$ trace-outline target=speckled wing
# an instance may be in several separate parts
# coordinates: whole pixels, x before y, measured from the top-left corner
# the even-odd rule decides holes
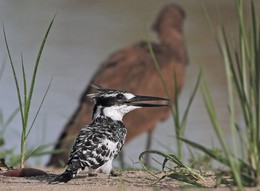
[[[90,169],[97,169],[110,160],[115,158],[121,150],[123,143],[122,141],[113,140],[113,133],[109,127],[104,127],[101,125],[96,124],[94,125],[89,125],[82,128],[75,141],[68,163],[68,169],[73,171],[79,169],[83,170],[87,167]]]

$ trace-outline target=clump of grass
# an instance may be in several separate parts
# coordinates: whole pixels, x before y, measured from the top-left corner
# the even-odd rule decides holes
[[[239,190],[243,190],[243,186],[257,186],[260,182],[260,95],[260,28],[259,21],[256,15],[255,5],[253,0],[251,2],[251,15],[250,22],[246,22],[244,17],[243,2],[242,0],[236,0],[235,2],[237,14],[239,35],[237,40],[227,35],[224,25],[222,23],[219,31],[212,27],[215,34],[216,41],[222,56],[225,66],[227,80],[228,94],[228,108],[231,137],[231,146],[228,145],[216,114],[211,94],[207,83],[204,76],[202,88],[203,98],[211,121],[218,139],[221,145],[222,153],[217,153],[212,150],[201,145],[188,140],[183,140],[188,144],[202,151],[226,166],[228,166],[231,171],[231,175]],[[237,121],[238,117],[235,111],[237,110],[242,110],[242,115],[243,123],[238,123]],[[235,105],[237,97],[239,107]]]
[[[194,153],[188,146],[189,150],[189,155],[188,162],[189,166],[193,169],[197,169],[201,171],[212,171],[213,167],[213,163],[212,165],[213,160],[210,156],[204,153]],[[215,148],[215,152],[220,152],[222,151],[218,148]],[[213,149],[214,151],[214,148]]]
[[[174,100],[172,100],[174,105],[171,105],[171,111],[175,129],[176,140],[177,150],[177,157],[175,154],[160,152],[162,151],[151,150],[142,152],[139,156],[139,160],[143,168],[155,177],[157,180],[155,183],[167,177],[168,177],[184,182],[200,187],[205,187],[205,182],[203,176],[198,172],[190,168],[183,163],[183,146],[181,138],[185,135],[184,134],[187,119],[190,108],[195,96],[199,86],[200,81],[202,74],[202,70],[200,70],[199,74],[194,87],[189,98],[188,103],[184,111],[184,113],[181,117],[178,97],[179,99],[178,83],[176,75],[176,71],[173,71],[173,84],[172,82],[174,93]],[[162,163],[154,159],[158,163],[162,166],[161,172],[163,173],[163,176],[157,176],[158,173],[154,173],[149,169],[146,166],[144,162],[144,156],[148,154],[158,156],[164,158]],[[161,69],[153,50],[149,38],[148,41],[148,48],[153,60],[153,62],[158,73],[163,86],[167,97],[170,99],[171,97],[164,79],[161,72]],[[176,166],[173,168],[169,167],[165,164],[170,163]]]
[[[192,169],[183,163],[178,157],[173,154],[165,153],[160,151],[152,150],[148,150],[150,151],[145,151],[140,154],[139,156],[139,160],[143,168],[153,176],[157,179],[154,183],[154,184],[158,182],[167,177],[180,181],[199,187],[206,187],[205,181],[203,176],[202,176],[200,172],[197,171]],[[147,154],[151,154],[156,156],[157,157],[162,157],[163,159],[163,163],[158,160],[154,159],[156,162],[162,166],[162,169],[158,171],[153,171],[149,169],[145,166],[144,159],[144,155],[146,155]],[[173,164],[176,167],[172,167]]]
[[[23,60],[23,56],[21,55],[22,78],[23,86],[23,91],[21,91],[17,74],[16,73],[15,65],[14,65],[11,54],[8,44],[6,34],[4,26],[3,28],[4,38],[7,51],[9,60],[11,65],[13,75],[16,87],[17,94],[19,106],[19,110],[21,118],[22,123],[22,127],[20,151],[20,167],[23,168],[25,164],[25,161],[32,155],[39,151],[40,150],[41,152],[43,148],[46,148],[46,146],[41,146],[39,147],[35,150],[28,152],[26,152],[26,142],[29,135],[42,106],[44,100],[50,87],[51,81],[50,82],[41,101],[36,113],[35,114],[31,123],[32,124],[29,124],[30,110],[35,84],[38,68],[43,50],[49,33],[53,23],[55,17],[54,17],[49,25],[47,30],[42,41],[40,48],[38,52],[36,60],[34,65],[34,69],[32,77],[30,84],[30,88],[28,90],[27,84],[27,80],[26,76],[27,76],[25,69]]]
[[[221,151],[215,149],[209,149],[204,146],[186,139],[180,138],[184,135],[180,133],[178,124],[178,104],[176,108],[177,112],[173,110],[173,117],[175,121],[176,134],[179,141],[183,141],[189,145],[201,151],[221,163],[230,168],[231,181],[225,179],[228,183],[237,185],[239,190],[243,190],[245,186],[256,186],[260,184],[260,95],[260,27],[257,19],[254,1],[251,1],[251,22],[247,23],[244,18],[243,0],[235,0],[237,15],[239,36],[237,41],[233,38],[227,35],[224,25],[222,23],[219,31],[212,27],[215,34],[216,41],[224,61],[227,79],[228,95],[228,110],[230,122],[231,142],[231,147],[226,141],[216,113],[212,98],[205,76],[203,75],[202,91],[205,104],[207,110],[214,129],[221,146]],[[140,155],[140,161],[144,153],[151,153],[162,156],[168,161],[169,159],[177,165],[187,169],[191,169],[186,166],[179,163],[177,156],[170,154],[164,154],[158,151],[146,151]],[[243,123],[237,123],[238,115],[234,112],[240,109],[242,112]],[[239,107],[235,104],[238,99]],[[165,164],[163,161],[162,165],[163,169]],[[178,157],[180,157],[180,152],[178,152]],[[174,157],[170,159],[171,155]],[[156,58],[154,58],[156,64]],[[189,172],[195,172],[187,170]]]

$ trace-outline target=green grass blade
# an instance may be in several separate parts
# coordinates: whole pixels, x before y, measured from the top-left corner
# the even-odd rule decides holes
[[[215,111],[210,93],[208,89],[208,86],[204,79],[204,84],[202,92],[203,92],[203,96],[205,104],[206,104],[206,108],[210,117],[211,121],[218,139],[221,145],[226,157],[229,161],[229,165],[234,173],[237,183],[238,184],[241,189],[242,187],[239,172],[238,173],[239,167],[235,160],[231,157],[231,153],[228,147],[227,146],[225,139],[224,141],[224,136],[218,122],[216,113]]]
[[[245,158],[247,154],[246,151],[247,153],[248,148],[248,144],[245,139],[244,137],[244,133],[240,130],[243,129],[237,124],[236,123],[236,128],[239,141],[240,145],[241,155],[242,158]]]
[[[203,98],[212,124],[218,139],[224,152],[224,156],[232,172],[235,181],[239,190],[243,190],[243,185],[256,185],[260,183],[260,153],[260,89],[260,37],[259,18],[256,14],[256,8],[253,0],[251,0],[251,15],[250,22],[246,22],[244,15],[244,6],[245,2],[242,0],[235,0],[239,34],[238,35],[238,40],[230,38],[226,33],[223,23],[220,18],[220,37],[216,36],[216,31],[213,27],[213,22],[210,21],[208,13],[206,9],[205,14],[209,22],[224,62],[226,72],[228,92],[228,107],[230,126],[232,138],[232,153],[225,140],[217,118],[211,96],[205,81],[202,88]],[[236,97],[238,95],[239,106],[242,112],[243,118],[242,125],[238,125],[236,121],[237,110]],[[234,42],[238,42],[238,49],[235,44],[232,48],[229,45],[230,39]],[[238,150],[238,145],[239,143],[242,154],[242,159],[238,159],[240,153]],[[246,132],[244,135],[239,126],[245,127]],[[210,152],[207,150],[200,148],[204,152]],[[245,26],[249,23],[249,27]]]
[[[18,97],[19,107],[21,116],[22,124],[24,124],[24,117],[22,101],[20,91],[19,85],[16,73],[12,59],[10,50],[8,45],[5,29],[3,25],[3,29],[4,39],[7,50],[8,55],[12,70],[14,79],[15,81],[16,89]]]
[[[51,28],[55,18],[55,15],[48,27],[43,39],[38,53],[37,56],[32,77],[29,91],[29,95],[27,95],[27,87],[26,74],[24,65],[23,60],[23,56],[21,55],[22,68],[22,72],[24,89],[24,106],[22,103],[22,98],[15,69],[12,59],[8,44],[4,26],[3,27],[3,28],[5,43],[7,49],[8,55],[11,65],[14,78],[17,92],[18,96],[19,107],[22,121],[21,145],[20,164],[20,168],[24,167],[26,156],[25,149],[26,151],[26,140],[31,130],[32,126],[29,128],[29,132],[27,132],[27,128],[30,110],[30,107],[33,93],[34,89],[37,72],[40,60],[46,41]],[[36,117],[37,117],[43,102],[46,96],[46,94],[45,94],[43,99],[32,123],[33,124],[34,124]]]
[[[260,73],[259,75],[260,69],[260,65],[259,67],[260,59],[260,34],[259,25],[257,22],[257,17],[255,9],[254,1],[252,0],[251,1],[251,10],[252,16],[251,14],[252,26],[252,38],[253,42],[252,43],[253,48],[252,54],[254,58],[252,65],[254,65],[254,71],[251,72],[254,73],[254,90],[255,110],[255,114],[254,119],[255,117],[256,135],[256,145],[258,145],[258,153],[260,153],[260,145],[259,147],[260,141],[260,116]],[[258,167],[259,171],[260,174],[260,167]]]
[[[192,92],[190,97],[189,98],[187,107],[185,109],[181,123],[180,127],[181,126],[184,132],[185,128],[184,130],[185,127],[185,124],[187,120],[188,114],[190,110],[190,108],[194,99],[200,83],[202,75],[202,71],[203,71],[201,67],[200,70],[198,77],[196,81],[195,86]]]
[[[153,63],[159,75],[160,81],[161,81],[165,92],[168,99],[169,98],[170,100],[170,94],[167,87],[166,83],[162,75],[161,71],[160,66],[156,57],[154,53],[152,45],[148,32],[147,33],[147,43],[150,54],[152,58]]]
[[[58,154],[63,153],[66,151],[63,149],[57,149],[55,150],[41,151],[42,150],[33,153],[30,157],[39,157],[49,155]]]
[[[239,53],[236,51],[235,50],[235,55],[237,66],[236,64],[237,74],[234,78],[235,89],[236,89],[239,99],[240,104],[243,114],[243,115],[245,122],[246,126],[248,126],[250,120],[250,116],[248,112],[248,111],[250,108],[250,104],[245,91],[244,80],[243,81],[242,67],[240,63]],[[232,67],[231,65],[232,72],[233,74],[236,72],[233,65]]]
[[[36,60],[34,67],[34,69],[32,78],[29,91],[29,95],[25,103],[25,116],[24,114],[25,120],[24,118],[25,124],[25,128],[22,132],[21,151],[21,164],[23,167],[26,158],[25,154],[25,150],[26,138],[28,137],[28,133],[26,129],[27,127],[28,120],[30,111],[30,107],[33,93],[34,89],[37,72],[41,56],[47,39],[49,33],[55,18],[55,15],[54,17],[50,23],[42,41],[38,54]],[[32,127],[32,125],[29,129],[30,132]],[[33,122],[33,124],[35,120],[34,118]],[[38,111],[37,113],[40,111],[38,109]],[[37,117],[38,114],[36,114]]]
[[[178,80],[176,75],[176,71],[175,68],[173,72],[174,80],[173,78],[174,84],[173,82],[174,96],[174,108],[172,108],[172,115],[175,127],[176,140],[177,146],[177,155],[181,161],[182,159],[183,161],[183,154],[182,143],[180,139],[178,138],[183,136],[182,134],[184,131],[182,127],[180,125],[180,116],[179,99],[178,82]]]
[[[47,151],[45,150],[54,145],[54,143],[47,143],[49,144],[44,144],[39,146],[35,149],[28,151],[26,155],[26,160],[27,160],[31,157],[38,157],[51,154],[60,153],[64,152],[64,149],[60,149]]]
[[[173,106],[171,106],[171,111],[173,119],[173,121],[175,125],[175,133],[177,137],[183,136],[179,134],[183,131],[180,126],[180,122],[178,102],[178,87],[177,78],[175,72],[176,71],[172,71],[174,72],[174,91],[174,99],[175,97],[174,104],[175,104],[173,108]],[[161,72],[161,69],[157,59],[154,53],[153,48],[148,32],[147,33],[147,44],[150,54],[152,58],[153,63],[159,76],[160,80],[162,83],[164,90],[165,93],[168,99],[171,99],[170,93],[168,89],[165,81]],[[182,148],[181,143],[178,138],[176,141],[177,143],[177,149],[178,155],[182,160]]]
[[[189,111],[190,111],[190,108],[195,96],[200,83],[201,76],[202,72],[202,69],[200,69],[200,72],[196,81],[194,89],[193,89],[190,97],[189,98],[187,106],[186,105],[182,119],[180,116],[179,106],[178,95],[178,85],[176,77],[176,73],[174,74],[175,80],[174,78],[175,86],[175,103],[175,107],[173,110],[173,116],[175,127],[175,132],[177,139],[177,146],[178,156],[181,161],[183,160],[183,153],[182,142],[179,138],[183,137],[186,125],[186,123]]]
[[[184,182],[190,184],[197,187],[196,188],[196,189],[199,188],[205,188],[207,187],[203,185],[196,181],[196,178],[195,180],[186,175],[183,175],[183,173],[175,172],[173,173],[172,173],[166,176],[173,179],[174,179],[178,181]]]
[[[22,69],[23,82],[24,90],[24,103],[26,106],[27,98],[27,84],[25,70],[24,65],[23,56],[21,53],[21,57]],[[26,113],[25,106],[24,108],[24,113]]]
[[[214,159],[222,164],[223,164],[231,168],[232,168],[230,161],[230,160],[227,156],[222,153],[217,152],[213,149],[206,148],[206,147],[200,144],[194,142],[187,139],[182,139],[183,141],[184,142],[194,148],[201,151]],[[232,161],[235,161],[240,164],[238,165],[242,168],[240,168],[238,173],[242,175],[240,176],[243,176],[243,180],[244,179],[250,180],[251,183],[253,180],[251,176],[249,174],[249,169],[253,170],[251,166],[241,159],[239,159],[235,157],[230,155],[230,156],[232,159]],[[236,175],[234,174],[233,174],[234,176]]]
[[[216,114],[215,108],[212,99],[212,97],[208,88],[208,85],[206,81],[204,76],[203,75],[202,93],[205,105],[210,118],[212,124],[219,141],[226,154],[228,154],[228,151],[227,146],[224,140],[224,137],[220,128],[220,127],[217,115]]]
[[[4,123],[3,124],[1,133],[5,133],[4,132],[7,128],[9,125],[13,120],[19,111],[19,108],[18,108],[14,110],[8,118],[6,122]]]
[[[51,28],[52,26],[56,15],[55,15],[50,23],[43,39],[38,53],[34,67],[33,75],[32,78],[30,87],[29,94],[26,104],[26,111],[29,113],[30,106],[33,93],[35,82],[36,77],[39,64],[42,53],[48,36]]]
[[[224,39],[224,40],[221,45],[221,51],[223,55],[226,71],[228,92],[229,114],[231,132],[232,138],[232,142],[233,150],[236,156],[238,155],[237,140],[235,124],[235,115],[234,100],[233,81],[233,76],[231,72],[230,66],[234,64],[232,60],[229,46],[224,28],[222,26],[222,35]],[[229,160],[231,169],[234,173],[235,180],[239,188],[242,188],[242,182],[241,177],[239,171],[239,163],[231,157],[229,150],[227,150],[228,154],[227,156]]]
[[[170,94],[167,87],[166,83],[163,77],[161,72],[160,67],[156,58],[153,51],[151,43],[148,43],[149,50],[151,55],[153,59],[153,62],[159,75],[161,81],[164,88],[164,90],[166,94],[166,95],[170,100]]]
[[[258,92],[256,96],[256,97],[258,104],[258,108],[255,115],[257,121],[256,122],[257,133],[256,136],[257,136],[256,140],[258,140],[257,146],[258,148],[257,152],[258,154],[258,162],[260,162],[260,130],[260,89],[258,86]],[[258,72],[256,75],[256,78],[258,78],[258,84],[255,85],[259,86],[260,84],[260,65],[259,67],[260,59],[260,26],[259,24],[257,33],[258,39],[258,46],[256,48],[255,54],[257,58],[256,59],[255,64],[259,66],[256,67]],[[258,174],[260,174],[260,167],[258,164]],[[260,182],[260,176],[258,181]]]
[[[158,151],[154,150],[150,150],[148,151],[143,151],[139,156],[139,161],[141,161],[141,165],[146,169],[146,168],[142,161],[144,157],[144,155],[149,154],[153,154],[164,157],[167,161],[163,162],[166,163],[168,161],[170,161],[176,164],[177,166],[185,168],[189,170],[193,173],[193,171],[186,165],[174,155],[172,154],[168,154]],[[163,167],[164,169],[164,164]],[[197,174],[196,172],[195,174]]]
[[[241,37],[240,38],[242,39],[241,42],[244,49],[244,54],[245,58],[249,59],[250,61],[250,48],[248,44],[247,36],[246,35],[246,31],[245,31],[246,29],[244,19],[243,3],[244,2],[240,0],[236,0],[236,9],[238,17],[239,24],[239,28]],[[244,77],[246,77],[245,75]]]
[[[186,165],[180,160],[179,161],[178,157],[172,154],[167,154],[159,151],[153,150],[148,150],[150,151],[145,151],[140,154],[139,156],[139,160],[143,168],[147,171],[152,175],[156,177],[157,177],[156,175],[148,170],[143,162],[144,155],[149,154],[154,154],[163,157],[164,159],[162,166],[162,171],[165,172],[167,172],[163,170],[165,169],[165,164],[169,161],[170,161],[176,164],[178,168],[182,168],[185,169],[186,173],[187,171],[189,175],[186,175],[185,178],[190,179],[190,182],[188,183],[192,183],[194,180],[194,179],[198,180],[199,179],[203,181],[204,183],[204,178],[199,174],[195,171],[190,168]],[[181,179],[178,180],[182,181],[187,182],[187,180]],[[176,175],[175,171],[174,173],[170,173],[169,175],[173,175],[174,174]],[[164,178],[163,176],[161,179]],[[166,176],[168,176],[167,174]],[[194,183],[193,185],[195,185]]]
[[[42,107],[44,101],[46,97],[52,82],[52,77],[51,79],[46,90],[44,95],[42,99],[39,107],[38,108],[34,118],[32,122],[28,131],[27,130],[26,138],[27,140],[28,135],[29,135],[34,124]]]
[[[182,138],[182,141],[194,148],[198,149],[199,150],[208,155],[219,162],[227,166],[230,166],[229,160],[225,157],[226,156],[217,152],[213,149],[209,149],[205,147],[204,146],[187,139]]]

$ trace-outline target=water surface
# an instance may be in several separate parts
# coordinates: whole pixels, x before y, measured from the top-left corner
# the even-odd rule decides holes
[[[99,66],[110,54],[119,49],[144,39],[146,32],[160,9],[165,5],[173,1],[167,0],[158,1],[154,0],[132,1],[115,0],[111,1],[99,0],[95,1],[85,0],[58,0],[54,1],[26,0],[21,1],[11,0],[0,0],[0,20],[5,26],[9,44],[15,65],[21,77],[20,56],[22,52],[26,69],[31,74],[33,66],[41,40],[53,16],[58,13],[44,50],[37,78],[35,91],[32,104],[32,114],[36,110],[52,76],[53,78],[51,87],[37,121],[29,137],[27,148],[34,148],[42,144],[56,141],[68,119],[76,109],[80,95]],[[203,65],[208,79],[222,127],[228,138],[227,99],[226,86],[224,66],[213,37],[204,15],[202,6],[199,1],[177,0],[173,2],[183,7],[187,14],[185,25],[185,33],[190,62],[187,68],[185,85],[180,96],[180,104],[183,112],[198,74],[199,66]],[[200,91],[198,92],[189,115],[185,137],[210,147],[218,145],[205,109]],[[14,82],[9,64],[7,64],[3,78],[0,83],[0,107],[4,114],[6,119],[18,105]],[[154,134],[152,149],[166,150],[162,145],[176,152],[172,118],[159,125]],[[125,146],[126,160],[132,166],[138,166],[131,161],[137,161],[139,153],[144,150],[146,135],[144,134]],[[235,30],[235,11],[233,1],[219,0],[218,4],[221,15],[230,30]],[[6,148],[17,147],[18,153],[20,140],[19,136],[21,125],[19,116],[17,116],[6,133]],[[6,62],[7,55],[1,31],[0,33],[0,64]],[[206,0],[206,4],[214,22],[217,23],[217,13],[215,5],[212,1]],[[41,158],[40,164],[45,164],[49,157]],[[186,150],[185,157],[189,156]]]

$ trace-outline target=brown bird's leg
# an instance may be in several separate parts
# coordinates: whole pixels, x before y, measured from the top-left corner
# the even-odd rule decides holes
[[[121,151],[119,154],[118,158],[120,166],[122,170],[125,170],[125,166],[124,155],[124,151]]]
[[[150,150],[151,146],[152,140],[153,129],[149,130],[147,132],[147,138],[146,143],[145,150]],[[124,152],[125,151],[121,151],[119,154],[118,158],[120,166],[122,170],[125,170]],[[150,156],[151,155],[147,154],[145,156],[145,165],[149,167],[150,167],[151,163],[150,165]]]
[[[147,138],[145,150],[148,151],[146,150],[150,150],[151,146],[152,140],[153,129],[149,130],[147,132]],[[147,154],[145,156],[145,163],[149,168],[151,164],[150,161],[150,156],[151,155]]]

